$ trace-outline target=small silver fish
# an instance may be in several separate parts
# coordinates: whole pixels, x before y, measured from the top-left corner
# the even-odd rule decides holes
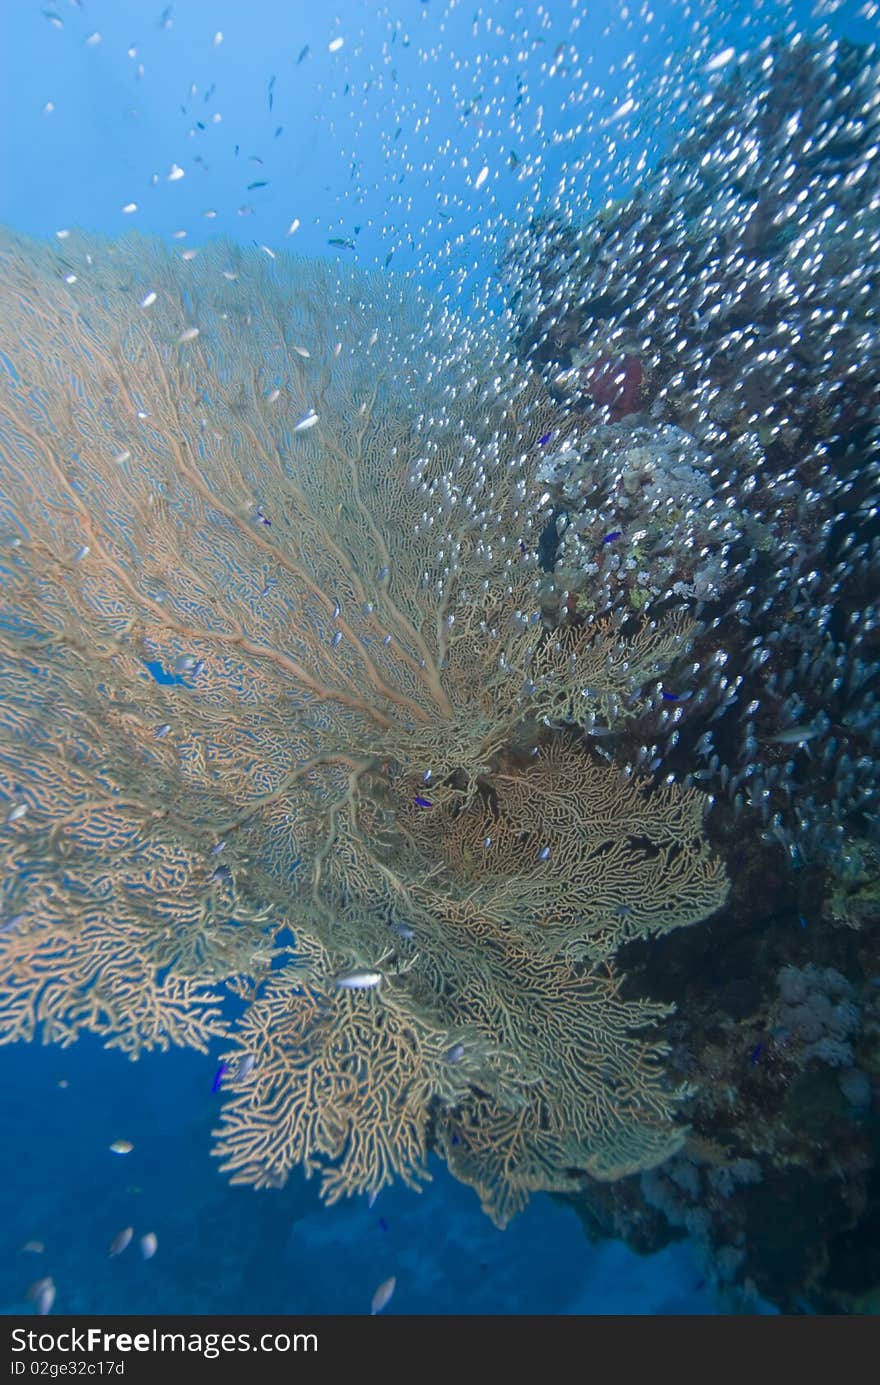
[[[242,1081],[247,1078],[253,1069],[255,1064],[255,1059],[254,1055],[250,1053],[246,1053],[241,1058],[236,1069],[234,1079],[236,1081]]]
[[[382,974],[378,972],[363,971],[353,973],[337,978],[335,983],[337,988],[345,990],[361,990],[372,989],[379,985],[382,979]]]
[[[28,1291],[28,1297],[34,1300],[37,1314],[44,1315],[49,1313],[53,1305],[56,1294],[56,1289],[52,1277],[47,1277],[33,1284]]]
[[[388,1305],[394,1293],[396,1286],[396,1276],[391,1276],[380,1284],[374,1292],[371,1303],[371,1315],[377,1315]]]
[[[119,1231],[114,1237],[109,1245],[108,1254],[111,1258],[115,1257],[122,1253],[129,1245],[133,1236],[133,1228],[129,1226]]]
[[[177,344],[180,345],[187,343],[193,340],[199,335],[200,329],[196,327],[191,327],[184,330],[177,339]]]
[[[156,1252],[158,1243],[156,1233],[150,1232],[142,1236],[139,1243],[142,1257],[145,1260],[152,1258]]]
[[[821,734],[822,729],[821,725],[809,725],[807,726],[789,728],[766,738],[770,743],[779,744],[802,744]]]
[[[309,429],[316,425],[319,419],[318,415],[313,409],[303,417],[293,428],[293,432],[296,433]]]
[[[6,824],[14,823],[24,817],[28,810],[28,805],[25,803],[20,803],[11,808],[6,817]]]
[[[452,1046],[447,1052],[446,1057],[449,1062],[456,1063],[460,1062],[464,1055],[465,1050],[463,1044],[459,1042]]]
[[[133,1150],[133,1144],[127,1140],[115,1140],[109,1147],[110,1151],[118,1155],[125,1155],[129,1153]]]

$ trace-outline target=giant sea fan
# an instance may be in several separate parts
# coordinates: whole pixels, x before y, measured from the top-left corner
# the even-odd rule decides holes
[[[7,824],[0,831],[0,1038],[71,1042],[85,1028],[127,1052],[230,1038],[230,1100],[220,1125],[218,1150],[237,1181],[279,1184],[295,1163],[321,1173],[327,1197],[379,1188],[396,1176],[418,1185],[432,1143],[502,1223],[537,1189],[572,1187],[584,1172],[612,1179],[660,1161],[682,1141],[653,1028],[664,1007],[622,999],[612,960],[619,943],[703,919],[726,898],[725,874],[702,838],[702,795],[628,779],[585,750],[575,732],[599,716],[636,716],[646,687],[687,655],[692,626],[606,622],[559,635],[541,622],[537,540],[547,517],[535,476],[545,435],[569,436],[575,425],[499,342],[371,277],[215,245],[186,263],[152,242],[101,243],[71,236],[60,251],[6,234],[0,244],[0,572],[0,786]],[[223,987],[249,1002],[236,1030],[224,1016]],[[340,989],[337,980],[361,972],[380,979],[367,989]]]

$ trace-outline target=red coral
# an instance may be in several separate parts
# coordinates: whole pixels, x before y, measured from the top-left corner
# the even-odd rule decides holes
[[[584,388],[596,404],[607,407],[611,421],[617,421],[641,408],[643,392],[643,370],[641,362],[637,356],[627,354],[615,359],[605,355],[600,356],[587,370]]]

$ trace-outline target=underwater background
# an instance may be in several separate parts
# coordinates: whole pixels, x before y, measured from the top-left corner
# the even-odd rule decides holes
[[[675,1082],[688,1084],[689,1143],[621,1164],[622,1177],[539,1191],[510,1219],[454,1153],[466,1135],[436,1131],[421,1192],[399,1180],[327,1205],[298,1165],[280,1187],[233,1186],[209,1154],[234,1064],[226,1040],[127,1057],[86,1032],[71,1046],[0,1042],[4,1114],[0,1147],[0,1308],[5,1313],[369,1313],[490,1314],[875,1312],[880,1292],[880,1185],[877,1174],[880,1009],[877,586],[879,194],[878,4],[486,3],[401,0],[386,4],[216,0],[3,0],[0,32],[0,224],[62,256],[54,280],[81,286],[89,252],[136,229],[182,258],[221,238],[238,246],[254,324],[274,311],[264,279],[288,253],[376,274],[409,286],[440,375],[460,369],[435,346],[456,316],[503,339],[541,378],[556,407],[591,424],[591,439],[572,449],[535,426],[545,507],[534,535],[545,623],[574,631],[611,611],[662,613],[673,592],[697,630],[636,684],[615,683],[586,720],[566,702],[546,723],[578,727],[596,762],[710,796],[705,830],[712,861],[682,828],[664,866],[669,891],[643,926],[625,895],[612,896],[614,948],[631,993],[677,1010],[662,1023]],[[0,949],[21,937],[22,898],[43,861],[5,857]],[[16,844],[32,819],[4,742],[4,835]],[[184,688],[196,661],[168,646],[144,658],[155,688]],[[39,253],[4,249],[10,279],[40,318]],[[18,332],[0,300],[0,357],[16,389]],[[424,816],[444,804],[439,787],[401,790]],[[419,367],[401,349],[399,379],[416,411]],[[256,524],[278,536],[268,496],[254,502]],[[715,448],[731,479],[726,500],[707,459]],[[572,868],[566,889],[580,903],[594,888]],[[16,431],[0,427],[0,462],[7,475]],[[795,261],[798,216],[818,232]],[[162,278],[158,249],[129,252]],[[808,135],[786,174],[785,141]],[[771,216],[790,194],[793,211],[781,229]],[[7,526],[16,489],[0,480]],[[633,731],[623,705],[645,696]],[[644,516],[667,514],[662,543]],[[290,432],[318,433],[307,411]],[[212,862],[214,893],[232,879]],[[282,388],[267,366],[263,397]],[[780,376],[757,378],[769,358]]]

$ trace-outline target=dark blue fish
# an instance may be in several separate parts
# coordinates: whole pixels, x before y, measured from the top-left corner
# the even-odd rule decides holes
[[[383,1232],[387,1232],[388,1228],[388,1224],[384,1217],[380,1217],[378,1220],[378,1226]]]
[[[621,537],[622,531],[613,531],[603,537],[602,543],[608,543],[613,542]]]
[[[755,1066],[758,1062],[764,1050],[764,1043],[762,1042],[756,1045],[751,1054],[749,1059],[750,1065]]]
[[[798,917],[799,924],[802,930],[807,928],[807,921],[804,915],[800,914]]]
[[[678,696],[670,691],[663,690],[662,695],[663,700],[672,701],[678,701]]]
[[[538,445],[543,446],[550,440],[551,434],[550,432],[546,432],[538,441]]]
[[[427,808],[431,808],[433,805],[431,801],[421,796],[417,795],[414,800],[416,806]]]
[[[212,1093],[217,1093],[220,1089],[224,1077],[228,1070],[229,1066],[226,1062],[222,1062],[219,1066],[212,1084]]]

